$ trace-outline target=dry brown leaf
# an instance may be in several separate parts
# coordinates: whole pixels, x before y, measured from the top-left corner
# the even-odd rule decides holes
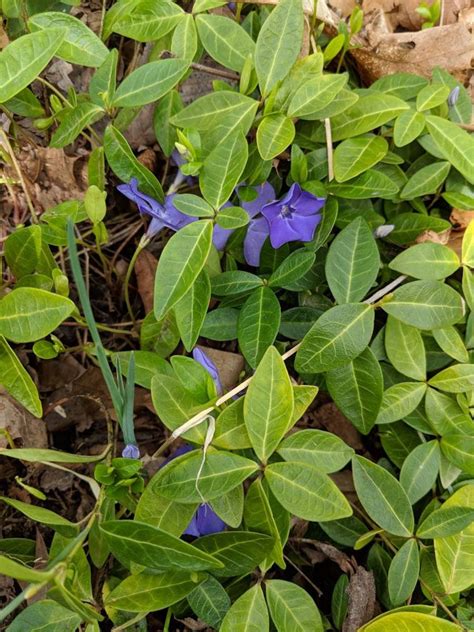
[[[376,10],[381,10],[386,14],[392,26],[393,31],[400,29],[411,31],[417,31],[421,29],[423,20],[416,10],[420,4],[420,0],[364,0],[362,4],[363,10],[367,13]],[[461,11],[470,7],[470,0],[444,0],[442,22],[443,25],[452,24],[457,21]],[[434,0],[428,0],[429,5],[433,4]]]
[[[342,414],[334,403],[330,402],[322,405],[316,410],[311,412],[312,418],[322,427],[339,437],[355,450],[362,450],[364,447],[359,433],[346,417]]]
[[[376,595],[374,578],[372,571],[366,571],[363,567],[359,566],[356,571],[351,577],[347,592],[349,599],[347,614],[342,628],[342,632],[357,632],[362,626],[373,618],[375,613]]]
[[[48,448],[48,442],[46,426],[43,420],[34,417],[16,401],[0,388],[0,428],[7,430],[17,447],[28,448]],[[0,435],[0,447],[5,449],[8,445],[5,435]]]
[[[474,210],[462,210],[453,208],[449,219],[453,225],[456,230],[461,229],[465,230],[474,219]]]
[[[153,301],[154,281],[156,270],[158,263],[156,257],[147,250],[142,250],[137,259],[135,266],[135,273],[137,281],[138,291],[144,306],[146,313],[150,312],[153,308]]]
[[[462,243],[465,231],[468,226],[474,219],[474,210],[468,210],[452,209],[450,220],[454,227],[439,233],[429,230],[423,232],[416,238],[415,243],[433,242],[448,246],[460,257],[462,253]]]
[[[239,383],[241,374],[244,369],[245,363],[243,357],[239,354],[233,353],[199,345],[199,347],[211,360],[216,366],[218,370],[220,378],[224,391],[229,391]]]

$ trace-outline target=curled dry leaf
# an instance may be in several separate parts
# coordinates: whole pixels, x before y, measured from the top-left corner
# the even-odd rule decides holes
[[[0,429],[5,430],[9,433],[14,442],[17,447],[28,448],[48,448],[48,441],[46,427],[43,420],[35,418],[25,409],[8,395],[0,388]],[[9,445],[5,435],[0,434],[0,448],[5,448]]]
[[[460,257],[462,252],[462,243],[465,231],[471,222],[474,221],[474,210],[466,210],[452,209],[450,220],[454,227],[439,233],[429,230],[423,232],[415,239],[416,243],[433,242],[448,246]]]
[[[342,632],[356,632],[362,626],[373,618],[375,614],[376,598],[376,594],[374,577],[372,571],[366,571],[363,567],[359,566],[356,571],[351,577],[347,591],[349,599],[347,614],[342,628]]]
[[[135,265],[135,273],[137,281],[138,292],[143,303],[146,314],[153,310],[153,301],[154,279],[158,262],[155,256],[147,250],[144,250],[140,252]]]

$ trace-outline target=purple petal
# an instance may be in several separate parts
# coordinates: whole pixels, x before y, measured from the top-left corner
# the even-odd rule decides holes
[[[213,229],[213,244],[218,251],[222,251],[225,247],[227,242],[231,235],[234,231],[231,229],[225,229],[220,226],[216,224]]]
[[[259,217],[250,221],[244,241],[244,256],[247,264],[256,267],[260,264],[260,255],[264,244],[269,234],[269,225],[265,217]]]
[[[241,207],[245,209],[251,218],[260,213],[264,205],[274,200],[275,200],[275,192],[273,186],[269,182],[265,182],[253,188],[256,192],[256,198],[249,202],[241,201]]]
[[[226,524],[212,509],[209,504],[201,504],[198,508],[195,515],[196,520],[195,525],[200,536],[208,535],[222,531],[226,528]]]
[[[303,216],[312,215],[316,213],[321,210],[325,203],[325,198],[315,196],[307,191],[302,190],[296,201],[294,203],[296,206],[298,215]]]
[[[161,218],[165,225],[176,231],[185,226],[197,220],[197,218],[187,215],[178,210],[174,205],[174,199],[176,194],[172,194],[167,196],[166,197]]]
[[[127,444],[122,451],[122,457],[126,458],[135,459],[139,459],[140,457],[140,452],[138,447],[134,444]]]
[[[216,366],[212,361],[200,348],[196,347],[192,353],[194,360],[203,366],[209,374],[214,382],[218,393],[220,396],[223,392],[223,388],[220,379],[218,370]]]
[[[149,215],[149,216],[159,218],[163,211],[162,205],[155,199],[143,193],[138,190],[138,182],[136,178],[132,178],[128,184],[117,185],[117,188],[120,192],[137,205],[140,212]]]
[[[191,536],[198,537],[201,535],[198,528],[197,519],[197,510],[186,529],[183,533],[183,535],[187,535]]]
[[[165,223],[160,219],[153,217],[149,225],[148,226],[146,233],[148,237],[148,238],[152,238],[157,234],[165,227]]]

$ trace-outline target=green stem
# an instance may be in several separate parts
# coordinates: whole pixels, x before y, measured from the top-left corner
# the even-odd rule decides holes
[[[129,263],[126,274],[124,280],[124,298],[127,308],[129,314],[133,323],[136,324],[136,319],[131,305],[129,291],[129,287],[130,279],[134,269],[137,260],[139,255],[149,242],[149,239],[145,234],[141,239]]]

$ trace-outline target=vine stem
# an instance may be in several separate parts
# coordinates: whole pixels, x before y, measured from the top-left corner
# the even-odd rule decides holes
[[[173,432],[171,436],[155,451],[152,458],[158,457],[185,431],[198,425],[206,419],[215,409],[242,392],[248,387],[252,379],[251,376],[218,399],[213,405],[198,413]],[[364,301],[367,304],[374,304],[389,293],[407,278],[405,275],[401,275],[389,284]],[[301,343],[299,343],[287,351],[281,356],[284,361],[295,355],[301,346]]]

